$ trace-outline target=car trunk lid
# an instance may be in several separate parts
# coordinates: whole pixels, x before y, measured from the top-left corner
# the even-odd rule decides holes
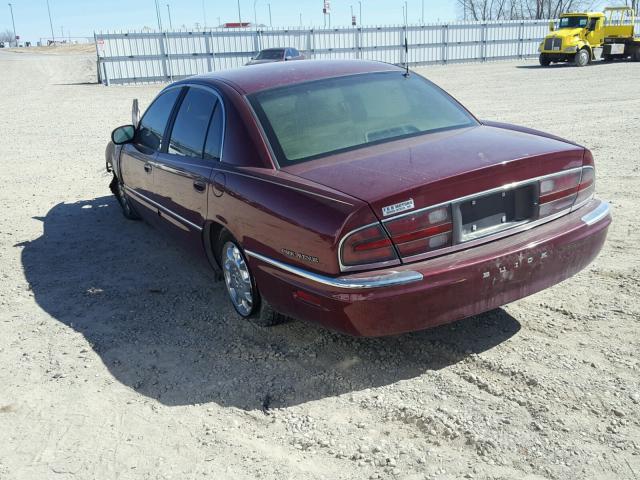
[[[584,148],[555,139],[507,129],[481,125],[473,127],[434,133],[367,147],[283,168],[287,172],[346,193],[369,203],[378,218],[383,219],[405,211],[422,208],[487,191],[495,188],[581,166]]]

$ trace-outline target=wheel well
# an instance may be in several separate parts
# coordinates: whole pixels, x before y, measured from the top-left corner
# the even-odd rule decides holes
[[[215,270],[221,271],[220,259],[218,258],[219,254],[217,250],[218,241],[223,233],[228,231],[223,225],[216,222],[209,222],[203,230],[203,240],[204,246],[208,259]]]

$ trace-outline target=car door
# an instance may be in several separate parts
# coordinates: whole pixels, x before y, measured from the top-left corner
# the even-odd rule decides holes
[[[164,134],[176,102],[180,94],[180,88],[174,88],[160,94],[148,108],[138,126],[133,142],[123,145],[120,160],[120,177],[131,198],[138,204],[152,211],[157,210],[149,200],[153,200],[154,180],[153,164],[158,152],[162,149]]]
[[[217,109],[222,107],[219,95],[209,88],[198,86],[189,86],[175,114],[175,119],[170,127],[167,144],[157,155],[155,160],[154,195],[162,209],[163,218],[177,229],[199,239],[207,214],[207,198],[214,159],[204,153],[207,136],[212,124],[221,122],[215,118]]]

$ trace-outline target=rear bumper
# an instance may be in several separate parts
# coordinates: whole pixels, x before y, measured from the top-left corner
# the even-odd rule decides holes
[[[383,270],[339,277],[327,277],[290,266],[253,252],[247,252],[259,289],[264,297],[275,309],[293,317],[317,322],[325,326],[348,334],[364,336],[384,336],[433,327],[487,311],[534,293],[567,279],[588,265],[601,250],[611,219],[608,204],[595,199],[583,207],[563,217],[521,233],[462,251],[423,261]]]

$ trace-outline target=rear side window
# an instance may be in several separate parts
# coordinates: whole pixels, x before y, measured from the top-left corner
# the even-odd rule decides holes
[[[164,132],[176,100],[181,90],[178,88],[174,88],[160,95],[147,110],[144,115],[137,130],[135,143],[156,151],[159,151],[162,147],[162,141]]]
[[[205,146],[204,158],[210,160],[220,160],[221,156],[222,139],[223,131],[223,125],[224,121],[223,116],[223,109],[221,104],[219,101],[216,105],[214,113],[211,120]]]
[[[196,88],[189,88],[179,108],[171,133],[168,149],[168,153],[183,156],[201,158],[202,156],[209,124],[217,102],[216,96],[202,89]]]

